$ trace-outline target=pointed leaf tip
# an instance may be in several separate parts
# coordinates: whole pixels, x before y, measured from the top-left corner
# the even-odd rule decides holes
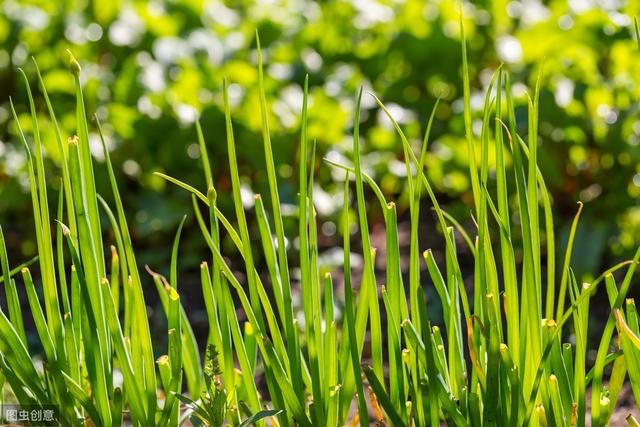
[[[213,185],[210,182],[207,193],[207,198],[211,204],[215,203],[215,202],[217,198],[217,193]]]
[[[68,48],[67,51],[68,55],[69,53],[69,65],[70,71],[74,76],[78,77],[80,73],[81,69],[81,67],[79,63],[72,53]]]
[[[66,237],[70,236],[71,232],[69,228],[63,223],[60,221],[56,220],[56,221],[59,225],[61,228],[63,235]]]

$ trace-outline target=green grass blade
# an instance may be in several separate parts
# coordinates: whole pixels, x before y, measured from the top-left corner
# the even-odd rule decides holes
[[[629,267],[618,292],[618,295],[612,307],[613,312],[609,316],[603,332],[596,357],[594,374],[592,382],[592,413],[593,425],[596,427],[602,425],[606,422],[601,414],[599,402],[599,397],[602,390],[602,380],[605,360],[616,324],[614,316],[615,310],[620,309],[625,299],[627,294],[640,257],[640,249],[638,249],[635,254],[632,262]]]
[[[202,388],[201,377],[202,379],[200,356],[196,339],[183,306],[178,302],[180,316],[182,320],[181,336],[182,359],[184,363],[184,367],[185,375],[189,392],[192,396],[198,396]],[[178,275],[177,268],[178,250],[180,238],[186,217],[186,214],[182,219],[176,232],[172,249],[170,271],[170,283],[173,288],[177,290]]]
[[[93,242],[97,254],[101,254],[96,260],[99,276],[104,277],[106,273],[103,255],[104,253],[101,235],[100,218],[98,213],[97,196],[92,159],[90,149],[88,125],[80,76],[81,69],[79,63],[69,51],[70,57],[70,69],[74,79],[75,84],[76,106],[76,121],[78,140],[78,148],[80,163],[82,182],[82,189],[86,203],[85,211],[89,219],[89,223],[91,227]]]
[[[274,162],[269,129],[266,96],[265,92],[262,54],[259,36],[256,30],[256,41],[258,57],[258,79],[263,142],[268,181],[277,241],[278,259],[282,285],[285,314],[286,334],[288,346],[291,350],[289,356],[292,363],[292,375],[298,391],[300,391],[299,377],[301,376],[301,364],[298,360],[299,350],[296,345],[295,330],[293,311],[285,308],[292,307],[291,290],[288,262],[286,251],[286,242]]]
[[[54,344],[51,333],[47,326],[45,316],[40,304],[32,277],[28,268],[24,268],[22,271],[23,280],[26,288],[29,305],[33,319],[45,353],[50,363],[57,365],[55,344]]]
[[[58,278],[60,286],[63,309],[65,314],[70,313],[71,309],[66,274],[64,252],[64,241],[60,227],[57,227],[56,232],[56,256],[58,264]],[[64,195],[64,189],[62,189],[59,195],[58,201],[57,220],[59,222],[63,222]],[[64,320],[63,322],[63,328],[64,326]]]
[[[68,373],[75,382],[80,382],[81,378],[79,355],[79,350],[78,341],[73,326],[73,321],[70,313],[66,313],[64,317],[65,339],[65,344],[69,367]]]
[[[131,410],[133,419],[143,424],[150,417],[145,412],[144,404],[142,400],[144,396],[143,390],[140,386],[140,382],[136,380],[129,352],[127,349],[115,308],[108,281],[104,278],[101,282],[102,293],[105,303],[105,310],[115,353],[117,355],[120,369],[123,375],[123,380],[126,391],[127,400]]]
[[[10,269],[4,235],[1,226],[0,228],[0,264],[2,268],[3,275],[2,276],[4,284],[9,315],[10,320],[17,332],[23,342],[27,342],[22,313],[15,283],[12,279],[12,275]]]
[[[221,211],[215,206],[213,207],[216,217],[221,222],[230,236],[237,248],[242,252],[243,245],[241,241],[241,237]],[[177,179],[159,172],[154,172],[154,174],[188,191],[197,198],[204,202],[206,206],[210,206],[210,201],[203,193],[183,182]]]
[[[57,146],[62,160],[61,163],[63,190],[66,200],[67,217],[72,236],[77,236],[77,229],[71,191],[70,175],[67,157],[66,146],[62,137],[57,119],[41,74],[35,58],[31,57],[36,71],[38,82],[48,110],[50,118],[54,126]]]
[[[499,216],[503,219],[506,235],[500,234],[500,246],[502,266],[502,273],[504,285],[507,322],[507,343],[511,352],[516,360],[520,360],[520,337],[519,300],[518,283],[515,258],[513,246],[510,238],[511,234],[510,221],[510,212],[508,204],[508,197],[509,193],[506,178],[505,153],[502,117],[503,112],[502,97],[502,90],[504,73],[501,68],[498,75],[495,114],[496,118],[495,137],[497,200]]]
[[[244,399],[254,411],[260,410],[259,397],[253,377],[252,370],[245,348],[237,317],[234,310],[230,310],[230,316],[229,320],[230,330],[233,339],[236,355],[241,372],[241,379],[245,393]],[[229,307],[234,307],[233,302],[226,279],[223,279],[223,304]]]
[[[523,263],[521,280],[522,284],[520,311],[520,335],[519,342],[521,343],[519,364],[522,368],[522,383],[523,391],[527,396],[533,388],[536,374],[536,364],[540,359],[542,342],[540,331],[541,317],[540,306],[536,305],[539,284],[535,265],[538,259],[534,255],[534,240],[531,234],[533,229],[530,225],[530,213],[529,204],[535,204],[537,213],[537,200],[529,200],[525,179],[523,162],[520,144],[514,139],[517,135],[516,131],[515,112],[513,102],[509,75],[505,74],[505,90],[509,127],[508,135],[510,143],[518,202],[518,212],[520,216],[523,252]]]
[[[589,316],[589,300],[585,299],[574,311],[574,325],[576,337],[576,350],[574,368],[574,394],[576,398],[578,420],[577,418],[578,425],[584,424],[586,411],[586,370],[587,344]],[[572,274],[572,281],[574,279]]]
[[[363,179],[361,169],[359,135],[360,106],[362,95],[362,87],[358,93],[356,101],[353,136],[353,145],[356,191],[358,217],[363,251],[364,267],[362,286],[368,286],[369,309],[373,370],[379,378],[383,378],[383,363],[382,348],[381,325],[379,314],[379,308],[378,295],[372,255],[370,250],[371,246],[363,185]]]
[[[626,420],[629,426],[632,427],[640,427],[640,423],[632,414],[628,414],[630,415],[627,415]]]
[[[388,337],[388,361],[390,372],[395,373],[389,375],[389,391],[391,400],[401,413],[402,417],[406,419],[406,401],[403,369],[401,339],[401,329],[400,320],[408,317],[408,309],[406,305],[406,299],[400,263],[396,207],[394,203],[389,203],[385,210],[386,236],[386,286],[382,292],[386,310]]]
[[[83,388],[73,379],[64,373],[62,373],[64,379],[71,393],[74,397],[80,404],[85,411],[87,411],[87,415],[93,420],[99,420],[100,416],[98,410],[92,401],[91,397],[89,397]]]
[[[472,119],[470,101],[470,91],[469,72],[466,47],[466,37],[463,24],[462,6],[460,12],[459,24],[460,28],[462,53],[463,96],[464,104],[464,112],[465,136],[467,143],[467,148],[469,159],[469,170],[476,213],[479,209],[479,204],[480,186],[479,182],[475,143],[472,128]]]
[[[557,305],[557,312],[556,317],[557,319],[562,318],[564,311],[564,305],[570,263],[572,254],[573,244],[578,223],[583,206],[582,202],[578,202],[578,210],[571,225],[569,236],[565,253],[560,288]]]
[[[264,323],[257,287],[257,278],[255,272],[248,227],[240,192],[241,190],[239,174],[238,173],[236,153],[227,89],[226,79],[223,83],[223,90],[226,130],[230,172],[232,184],[234,205],[239,231],[244,249],[242,252],[245,264],[252,310],[255,312],[258,321],[261,328],[264,328]]]
[[[71,179],[75,211],[77,216],[79,251],[80,256],[76,255],[75,265],[80,277],[81,268],[86,279],[86,288],[87,296],[85,300],[89,305],[92,312],[90,318],[95,319],[95,333],[97,346],[105,352],[99,351],[97,347],[92,349],[96,363],[96,394],[97,406],[104,422],[111,422],[111,415],[108,400],[109,393],[107,383],[110,373],[109,345],[106,318],[104,312],[104,304],[100,284],[101,277],[99,264],[97,260],[99,256],[94,244],[93,231],[90,218],[86,209],[86,202],[77,139],[71,138],[69,142],[69,152]],[[70,231],[66,228],[64,236],[70,236]],[[72,245],[69,239],[70,250]]]
[[[560,392],[558,384],[558,380],[556,376],[551,374],[548,381],[551,399],[552,407],[553,411],[552,412],[557,426],[563,426],[567,424],[567,418],[565,413],[565,409],[563,403],[561,399]]]
[[[145,392],[147,400],[147,414],[150,422],[155,422],[154,415],[157,403],[155,394],[157,386],[155,372],[155,359],[152,348],[151,335],[148,320],[146,316],[146,306],[142,289],[142,285],[131,238],[114,171],[99,120],[95,117],[96,123],[102,146],[112,192],[116,206],[116,210],[120,232],[122,236],[125,253],[124,253],[130,278],[127,278],[127,291],[131,297],[129,308],[132,314],[131,319],[132,330],[130,335],[133,348],[139,349],[135,356],[141,360],[141,370],[136,369],[141,387]],[[134,362],[134,366],[139,365]]]
[[[308,196],[307,163],[308,148],[307,143],[307,113],[308,79],[307,75],[304,85],[301,127],[299,173],[299,211],[298,234],[300,241],[301,292],[306,323],[305,331],[308,349],[312,384],[314,419],[318,423],[327,416],[323,412],[324,404],[321,383],[321,375],[319,354],[321,350],[320,341],[320,329],[316,326],[321,318],[319,301],[315,297],[317,291],[315,287],[316,281],[313,276],[317,276],[317,271],[313,270],[311,265],[310,218],[313,219],[313,207]]]
[[[50,219],[46,186],[46,181],[43,158],[42,145],[35,106],[27,76],[22,70],[18,69],[24,79],[28,97],[33,127],[34,147],[34,155],[33,160],[35,164],[36,179],[31,188],[32,192],[37,194],[38,204],[33,207],[38,210],[36,228],[40,228],[40,240],[38,245],[45,295],[45,307],[48,323],[56,342],[61,342],[62,332],[62,323],[56,281]]]
[[[21,340],[16,331],[4,313],[0,312],[0,350],[7,363],[15,373],[21,384],[25,386],[39,402],[43,402],[47,401],[47,395],[40,382],[38,374],[32,361],[25,343]]]
[[[21,272],[23,268],[27,268],[31,266],[35,263],[37,262],[39,257],[37,255],[25,262],[13,268],[9,271],[9,276],[12,277],[16,276],[17,274]],[[4,276],[0,276],[0,283],[4,283]]]
[[[209,159],[207,147],[199,120],[196,123],[196,127],[197,137],[200,149],[200,153],[201,157],[207,186],[213,185],[212,168]]]
[[[271,281],[272,286],[274,289],[273,293],[277,308],[278,314],[283,327],[286,329],[285,320],[285,309],[283,300],[281,278],[278,265],[276,249],[273,237],[262,198],[260,195],[255,195],[255,205],[256,219],[258,226],[262,244],[263,253]]]
[[[105,200],[98,194],[98,199],[109,221],[115,238],[117,250],[111,247],[112,256],[111,277],[111,285],[113,288],[113,294],[116,310],[119,313],[120,299],[118,287],[119,280],[118,275],[121,275],[123,292],[125,294],[124,286],[128,280],[129,276],[127,263],[122,261],[126,260],[126,255],[122,235],[116,219],[111,209]]]
[[[362,379],[360,373],[360,351],[358,347],[358,341],[356,333],[356,322],[354,314],[353,293],[351,285],[351,265],[350,242],[349,199],[349,174],[347,173],[345,179],[344,190],[343,219],[343,254],[344,282],[345,318],[343,328],[347,328],[349,347],[349,353],[357,397],[360,425],[363,427],[367,426],[368,412],[364,394]]]
[[[627,362],[630,382],[635,398],[640,395],[640,377],[638,369],[640,368],[640,339],[638,336],[637,331],[634,331],[625,320],[620,309],[615,309],[614,313],[616,321],[616,326],[620,334],[621,342],[621,347]],[[609,418],[604,416],[609,414],[603,414],[602,418]]]
[[[397,411],[396,408],[384,390],[383,386],[380,382],[370,366],[363,367],[363,371],[366,376],[373,391],[392,424],[392,425],[401,427],[406,425]]]

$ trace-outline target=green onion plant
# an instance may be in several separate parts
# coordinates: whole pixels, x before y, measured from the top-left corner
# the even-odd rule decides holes
[[[252,213],[260,233],[251,235],[248,215],[242,202],[239,170],[226,80],[223,84],[227,164],[212,162],[200,124],[195,123],[204,174],[202,190],[162,173],[156,174],[192,194],[193,213],[209,251],[200,267],[201,288],[210,327],[206,342],[198,344],[180,299],[178,256],[184,220],[179,224],[172,248],[169,279],[151,270],[141,275],[115,175],[97,117],[93,122],[102,142],[111,194],[97,195],[78,61],[70,57],[76,95],[76,134],[65,140],[35,61],[34,69],[53,127],[60,158],[60,189],[54,208],[50,205],[39,124],[32,91],[23,71],[32,119],[27,136],[12,104],[15,128],[26,153],[38,257],[13,269],[0,228],[0,264],[7,305],[0,313],[0,381],[13,400],[24,405],[58,405],[62,425],[119,426],[126,422],[138,426],[176,426],[188,420],[198,425],[363,426],[372,424],[400,426],[558,426],[607,425],[626,379],[640,399],[640,322],[633,300],[626,299],[640,255],[607,270],[588,283],[579,283],[571,268],[573,242],[583,205],[578,204],[564,254],[556,254],[560,244],[554,230],[553,201],[538,165],[538,134],[539,84],[528,95],[526,123],[517,123],[509,73],[500,66],[486,92],[479,135],[473,132],[464,30],[461,23],[465,135],[472,192],[473,230],[461,224],[440,206],[426,170],[438,99],[425,119],[424,141],[416,148],[381,100],[360,90],[355,99],[352,163],[343,164],[325,159],[320,167],[338,169],[344,176],[342,221],[343,261],[338,284],[320,261],[314,190],[316,146],[307,136],[308,78],[303,82],[299,149],[297,234],[286,236],[270,133],[260,44],[257,35],[259,99],[268,194],[256,196]],[[409,274],[401,271],[397,208],[362,167],[359,128],[361,99],[370,95],[393,124],[402,146],[407,174],[405,186],[410,221]],[[603,286],[611,308],[592,368],[588,367],[590,297]],[[144,293],[146,281],[154,284],[167,319],[167,349],[153,348]],[[420,211],[431,208],[445,248],[442,260],[430,249],[420,253]],[[42,368],[34,362],[18,297],[18,287],[23,285],[45,358]],[[217,169],[230,170],[234,217],[219,210],[213,176]],[[373,209],[382,211],[386,235],[384,248],[372,247],[368,212]],[[362,247],[362,272],[354,280],[351,245]],[[240,258],[245,280],[238,279],[225,256]],[[385,273],[375,274],[377,249],[384,249]],[[461,252],[473,254],[473,271],[462,270]],[[430,315],[434,304],[442,308],[442,321],[434,324]],[[292,309],[294,291],[301,295],[301,317]],[[40,280],[33,280],[29,266],[37,261]],[[113,243],[102,238],[104,227],[112,229]],[[259,275],[256,253],[264,260],[266,271]],[[614,273],[625,268],[627,272],[618,284]],[[436,302],[426,299],[428,287],[433,287]],[[225,237],[233,243],[233,252],[220,243]],[[198,346],[207,348],[203,368]],[[630,414],[629,425],[639,425]],[[299,278],[290,272],[299,267]]]

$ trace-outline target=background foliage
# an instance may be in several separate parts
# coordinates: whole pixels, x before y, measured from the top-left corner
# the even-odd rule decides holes
[[[319,155],[335,159],[351,157],[349,136],[355,92],[361,84],[385,102],[411,139],[419,139],[436,96],[442,97],[434,127],[428,169],[433,184],[458,215],[467,213],[470,195],[464,139],[457,2],[441,0],[261,1],[175,0],[171,1],[4,0],[0,5],[0,220],[7,225],[8,245],[26,257],[36,252],[25,218],[30,218],[24,157],[13,133],[8,102],[10,95],[18,106],[28,105],[15,67],[23,67],[31,78],[36,77],[29,56],[36,57],[66,135],[73,134],[73,82],[66,69],[68,48],[82,61],[88,112],[101,118],[115,161],[126,180],[125,204],[135,213],[135,240],[143,245],[167,244],[188,203],[186,196],[151,173],[159,170],[200,185],[199,154],[193,122],[199,115],[210,147],[216,173],[222,209],[230,209],[229,189],[221,93],[222,76],[228,77],[242,174],[250,179],[245,186],[246,203],[252,203],[251,191],[264,192],[266,177],[260,145],[255,30],[260,32],[268,74],[266,84],[278,174],[288,177],[296,170],[302,81],[306,72],[310,79],[309,138],[317,140]],[[472,106],[480,114],[483,91],[500,62],[515,73],[514,93],[521,104],[518,123],[526,123],[524,106],[526,85],[532,86],[543,64],[540,115],[540,162],[566,233],[578,199],[587,203],[577,235],[575,269],[592,271],[607,258],[625,255],[640,242],[640,118],[636,101],[640,96],[640,61],[632,35],[632,17],[640,13],[640,1],[541,0],[486,1],[464,3],[472,82]],[[404,193],[398,178],[406,172],[400,158],[402,145],[371,96],[363,97],[363,162],[388,194]],[[329,167],[318,169],[318,211],[324,216],[338,215],[341,199]],[[58,155],[51,127],[42,127],[50,161],[57,162]],[[295,205],[297,190],[281,179],[283,203]],[[169,250],[150,252],[140,262],[153,262],[168,256]],[[336,227],[330,220],[321,228],[328,237]],[[101,158],[97,135],[92,135],[96,157]],[[41,123],[48,123],[45,108],[40,104]],[[96,174],[106,189],[106,174]],[[58,177],[49,177],[53,189]]]

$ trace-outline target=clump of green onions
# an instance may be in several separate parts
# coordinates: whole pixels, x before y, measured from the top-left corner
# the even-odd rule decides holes
[[[158,175],[192,193],[194,215],[211,255],[200,267],[202,290],[209,322],[208,355],[202,368],[196,339],[180,300],[177,260],[184,219],[179,225],[172,248],[169,279],[148,269],[167,317],[167,352],[155,360],[141,276],[111,161],[97,120],[112,194],[97,195],[89,143],[89,128],[76,59],[70,61],[75,84],[77,136],[64,140],[37,65],[35,70],[52,124],[61,161],[61,183],[55,218],[51,217],[39,123],[29,83],[24,73],[31,117],[29,139],[12,104],[17,133],[26,153],[41,285],[38,289],[26,264],[12,269],[0,229],[0,263],[8,310],[0,313],[0,380],[10,388],[16,401],[26,405],[58,404],[63,425],[80,425],[87,419],[99,426],[121,426],[124,413],[135,426],[175,426],[192,416],[205,424],[315,426],[369,425],[371,421],[397,426],[439,426],[443,422],[459,426],[581,426],[588,419],[587,390],[591,389],[591,425],[606,426],[627,376],[636,396],[640,396],[640,324],[633,300],[625,300],[640,256],[612,267],[590,283],[579,284],[571,269],[572,246],[583,205],[578,205],[561,266],[557,269],[552,200],[538,166],[538,85],[528,99],[527,138],[518,135],[509,74],[501,67],[496,72],[485,96],[480,136],[473,134],[464,32],[461,25],[465,131],[476,228],[468,231],[439,205],[426,172],[430,135],[438,101],[426,121],[423,143],[416,151],[381,100],[374,98],[396,130],[403,147],[410,222],[410,249],[408,279],[401,272],[397,208],[361,166],[359,124],[362,92],[356,94],[352,165],[326,160],[322,167],[338,168],[345,174],[342,218],[344,295],[337,291],[331,274],[325,274],[319,254],[317,216],[314,204],[315,143],[308,140],[308,79],[304,83],[299,150],[297,234],[286,237],[270,134],[261,50],[258,40],[258,75],[265,167],[269,191],[265,201],[257,194],[253,210],[260,235],[252,237],[244,206],[226,80],[223,85],[226,141],[235,217],[231,220],[218,208],[213,176],[219,165],[210,161],[200,124],[196,124],[206,192],[164,174]],[[612,310],[602,334],[593,368],[586,371],[590,296],[604,282]],[[430,249],[420,254],[420,211],[430,202],[445,245],[444,261],[438,262]],[[16,275],[22,276],[35,326],[44,351],[44,367],[37,367],[28,344],[17,289]],[[382,210],[386,234],[384,253],[386,269],[382,284],[374,269],[377,248],[373,248],[368,226],[368,209]],[[246,282],[239,281],[226,260],[220,240],[229,237],[245,271]],[[471,288],[466,287],[456,237],[461,237],[474,259]],[[430,323],[425,288],[433,286],[443,313],[441,326]],[[363,270],[358,284],[352,283],[351,242],[355,237],[362,248]],[[304,323],[293,313],[293,258],[299,259],[299,283]],[[106,258],[101,219],[106,218],[115,238]],[[259,250],[267,266],[268,284],[255,266],[254,252]],[[613,273],[624,268],[628,269],[619,287]],[[358,234],[350,234],[354,202]],[[612,335],[617,329],[620,339],[612,349]],[[612,366],[608,382],[604,381],[605,366]],[[114,382],[116,370],[122,374],[121,385]],[[570,331],[575,343],[562,343]],[[494,174],[490,174],[490,158],[495,159]],[[247,316],[241,323],[239,309]],[[376,197],[367,201],[367,191]]]

